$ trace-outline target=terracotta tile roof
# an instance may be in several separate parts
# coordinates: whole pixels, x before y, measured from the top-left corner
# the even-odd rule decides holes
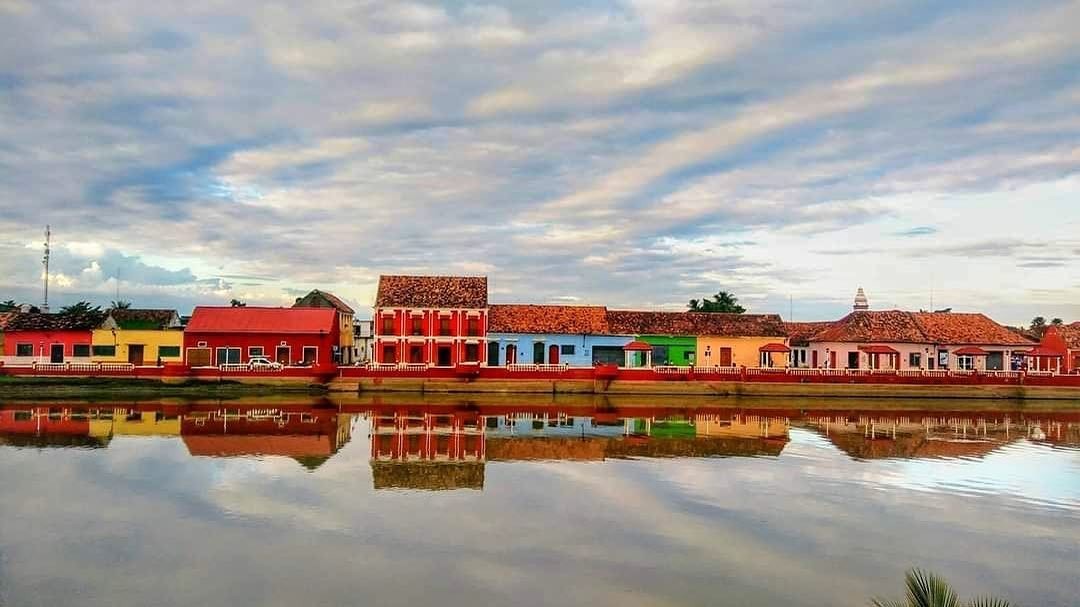
[[[13,318],[19,314],[16,312],[2,312],[0,315],[0,331],[4,331],[6,328],[9,321]]]
[[[610,310],[607,316],[610,330],[612,334],[642,335],[718,336],[725,337],[747,337],[760,336],[785,338],[788,334],[779,315],[675,312],[663,312]]]
[[[152,330],[179,327],[179,315],[175,310],[157,309],[113,309],[107,313],[116,323],[119,328],[129,330],[135,330],[139,329]]]
[[[931,343],[977,345],[1012,345],[1031,346],[1034,342],[1009,330],[982,314],[974,313],[912,313],[915,321]]]
[[[806,347],[809,343],[809,338],[817,333],[821,332],[835,323],[835,321],[817,321],[813,322],[785,322],[784,324],[789,338],[789,342],[792,346],[799,347]]]
[[[308,334],[324,332],[329,333],[336,325],[336,311],[330,308],[271,308],[249,307],[214,307],[200,306],[195,308],[186,328],[187,333],[293,333]]]
[[[19,313],[7,321],[6,332],[27,331],[89,331],[99,327],[104,318],[104,313],[74,314]]]
[[[1065,342],[1069,349],[1080,349],[1080,322],[1074,322],[1074,323],[1057,328],[1058,333]]]
[[[293,307],[330,307],[347,314],[355,314],[354,308],[352,308],[341,299],[332,293],[318,290],[314,290],[303,297],[297,300]]]
[[[1007,345],[1030,346],[1033,342],[1014,332],[1007,329],[981,314],[959,313],[915,313],[897,310],[885,311],[854,311],[839,321],[811,336],[808,340],[816,342],[849,342],[916,343],[962,345]]]
[[[434,308],[486,308],[488,304],[487,277],[423,276],[381,275],[376,298],[375,307]]]
[[[603,335],[609,333],[606,308],[599,306],[525,305],[492,305],[489,309],[488,331],[495,333],[571,334]]]

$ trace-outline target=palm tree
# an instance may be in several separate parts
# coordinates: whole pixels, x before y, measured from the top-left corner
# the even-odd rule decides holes
[[[18,304],[13,300],[9,299],[0,303],[0,312],[7,312],[14,311],[18,308]]]
[[[100,314],[101,310],[100,306],[92,306],[89,302],[83,301],[78,302],[78,303],[62,307],[59,312],[61,315],[75,315]]]
[[[241,300],[235,298],[231,300],[230,305],[233,307],[246,307],[247,304]]]
[[[735,313],[740,314],[746,311],[744,307],[738,304],[738,298],[729,292],[721,290],[710,299],[699,300],[697,299],[691,299],[688,303],[688,310],[692,312],[723,313]]]
[[[1052,326],[1056,326],[1059,327],[1064,325],[1064,321],[1060,318],[1053,318],[1050,323]]]
[[[993,597],[981,597],[962,603],[955,591],[947,581],[933,573],[922,570],[918,568],[913,568],[906,572],[905,577],[907,592],[907,596],[905,600],[894,601],[879,599],[873,599],[870,604],[874,607],[1012,607],[1011,603],[1004,599]]]
[[[121,300],[111,301],[110,309],[119,310],[130,309],[132,305],[130,301]]]

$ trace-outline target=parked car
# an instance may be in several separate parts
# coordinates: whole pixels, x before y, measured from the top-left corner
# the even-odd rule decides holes
[[[283,364],[271,360],[265,357],[252,357],[248,363],[248,368],[253,370],[258,369],[264,369],[279,370],[283,368]]]

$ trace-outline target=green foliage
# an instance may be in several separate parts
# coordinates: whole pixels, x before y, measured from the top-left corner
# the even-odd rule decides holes
[[[907,596],[905,600],[895,600],[873,599],[870,604],[875,607],[1012,607],[1011,603],[1004,599],[993,597],[981,597],[962,604],[957,594],[945,579],[933,573],[922,570],[918,568],[914,568],[906,572],[905,577]]]
[[[734,313],[738,314],[745,313],[746,309],[741,305],[738,304],[738,298],[729,292],[721,290],[710,299],[691,299],[688,304],[688,311],[695,312],[718,313]]]
[[[13,300],[9,299],[0,303],[0,312],[7,312],[16,311],[19,305]]]
[[[129,309],[131,308],[132,304],[130,301],[121,300],[117,300],[110,303],[110,309],[116,310]]]
[[[241,300],[237,299],[232,299],[229,304],[233,307],[246,307],[247,304]]]
[[[78,302],[78,303],[62,307],[59,312],[61,315],[76,315],[101,314],[102,312],[100,306],[92,306],[89,302],[83,301]]]

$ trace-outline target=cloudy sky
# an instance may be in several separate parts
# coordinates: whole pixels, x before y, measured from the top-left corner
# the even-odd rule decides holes
[[[0,299],[40,300],[42,228],[50,223],[54,233],[53,304],[88,298],[106,304],[116,293],[143,306],[225,302],[236,296],[251,303],[283,304],[314,286],[335,291],[362,309],[371,304],[380,272],[489,274],[493,301],[582,302],[679,309],[687,299],[727,288],[758,312],[779,312],[802,320],[832,318],[848,310],[856,287],[865,286],[874,307],[981,309],[1007,323],[1040,315],[1080,318],[1080,2],[850,2],[606,0],[413,3],[407,2],[263,3],[193,0],[180,4],[120,0],[90,3],[2,0],[0,4]]]

